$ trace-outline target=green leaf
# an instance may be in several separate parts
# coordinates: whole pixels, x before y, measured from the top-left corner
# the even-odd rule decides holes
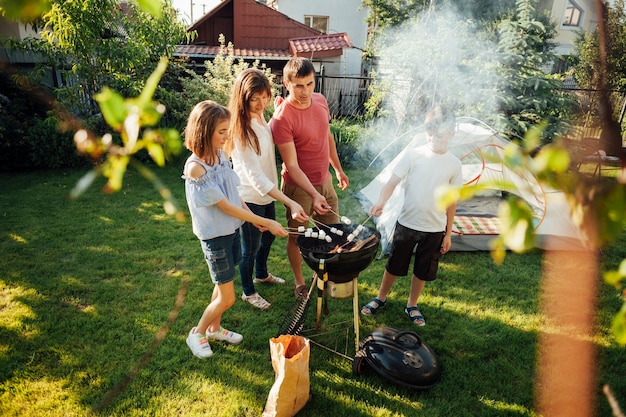
[[[456,203],[460,198],[461,188],[448,185],[439,187],[435,191],[435,200],[437,204],[437,209],[442,211],[452,204]]]
[[[510,197],[500,204],[498,216],[500,220],[500,235],[504,243],[507,247],[515,252],[521,253],[531,249],[534,245],[533,220],[532,210],[527,203],[518,198]]]
[[[162,0],[136,0],[137,4],[145,11],[155,17],[160,18],[162,14],[162,6],[161,4]]]
[[[165,164],[165,156],[162,145],[149,141],[145,141],[145,146],[149,154],[153,160],[158,166],[163,167]]]
[[[25,22],[32,22],[38,19],[51,8],[51,0],[2,0],[0,8],[0,15],[3,15],[11,20]]]
[[[570,164],[570,158],[569,154],[566,150],[548,145],[541,149],[537,155],[533,159],[530,166],[531,170],[535,173],[543,173],[550,172],[559,174],[566,172]]]
[[[613,317],[612,324],[612,330],[617,342],[622,345],[626,345],[626,303],[624,303],[620,311]]]
[[[606,283],[615,287],[618,289],[620,288],[620,281],[625,277],[616,271],[608,271],[603,274],[603,278]]]
[[[107,164],[105,175],[109,180],[105,186],[105,192],[114,192],[119,191],[122,187],[124,174],[125,174],[127,166],[130,160],[130,157],[125,155],[126,156],[110,156],[106,163]]]
[[[137,105],[141,108],[146,108],[151,105],[152,99],[157,88],[161,78],[165,72],[167,68],[168,64],[168,58],[161,58],[157,67],[151,74],[146,82],[141,94],[137,100]]]
[[[183,143],[181,140],[179,132],[175,129],[158,129],[157,131],[163,140],[163,144],[168,153],[172,155],[179,155],[183,149]]]
[[[107,124],[117,131],[121,130],[128,113],[123,97],[114,91],[107,87],[104,87],[101,92],[95,95],[94,99],[98,102],[100,109]]]
[[[500,236],[488,242],[491,249],[490,253],[493,260],[495,264],[500,265],[502,264],[506,255],[506,248],[503,240],[501,236]]]

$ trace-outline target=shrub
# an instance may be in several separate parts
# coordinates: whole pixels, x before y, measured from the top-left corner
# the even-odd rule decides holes
[[[55,168],[78,167],[86,165],[85,159],[78,155],[76,149],[73,138],[73,132],[61,132],[59,129],[59,119],[50,111],[45,119],[34,118],[28,130],[25,134],[25,140],[28,146],[28,155],[32,167],[37,168]]]
[[[368,165],[371,159],[370,153],[365,145],[364,135],[366,130],[358,122],[347,119],[334,119],[331,123],[331,131],[334,136],[337,148],[338,155],[344,169]]]

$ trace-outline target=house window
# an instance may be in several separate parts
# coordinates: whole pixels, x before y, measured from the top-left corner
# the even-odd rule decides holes
[[[317,30],[324,33],[328,33],[328,16],[320,16],[304,15],[304,24]]]
[[[572,1],[568,1],[566,6],[564,15],[563,20],[563,26],[579,27],[581,23],[582,12],[583,12],[581,8]]]

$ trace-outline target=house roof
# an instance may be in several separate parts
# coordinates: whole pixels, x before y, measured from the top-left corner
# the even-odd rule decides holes
[[[218,39],[219,35],[224,35],[226,43],[232,42],[234,49],[226,52],[242,58],[286,60],[293,56],[300,56],[312,59],[340,56],[344,49],[354,46],[346,33],[325,34],[294,20],[270,7],[255,0],[223,0],[188,29],[190,31],[196,31],[198,35],[194,45],[178,45],[177,54],[197,58],[211,58],[220,52],[220,47]]]
[[[259,59],[259,58],[268,59],[274,59],[285,60],[291,58],[290,50],[286,49],[277,49],[235,48],[231,51],[227,48],[225,48],[224,54],[230,54],[232,51],[232,55],[238,58]],[[192,45],[179,45],[177,49],[177,54],[187,56],[191,58],[213,58],[221,51],[221,46]]]
[[[293,38],[289,40],[290,49],[293,55],[298,56],[305,57],[309,55],[317,57],[330,56],[336,56],[336,51],[342,52],[344,48],[351,48],[353,45],[346,32],[341,33],[331,34],[321,34],[316,37],[311,37]],[[327,53],[331,53],[328,55],[323,55]]]
[[[346,33],[336,33],[338,34],[320,35],[315,37],[295,38],[289,40],[289,49],[249,48],[232,48],[232,52],[229,48],[224,48],[224,54],[231,54],[236,57],[255,59],[263,58],[284,60],[296,56],[315,58],[320,58],[337,55],[337,50],[341,52],[343,48],[352,47],[352,43]],[[177,49],[177,54],[187,56],[191,58],[210,57],[216,56],[221,51],[221,46],[193,45],[179,45]]]

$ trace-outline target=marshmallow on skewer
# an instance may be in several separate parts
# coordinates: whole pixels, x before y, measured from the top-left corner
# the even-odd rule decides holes
[[[349,225],[351,224],[351,220],[347,217],[345,216],[341,216],[341,221],[346,224]]]
[[[312,234],[312,231],[308,230],[304,232],[304,236],[308,238],[310,238]]]
[[[337,229],[336,234],[339,236],[343,236],[344,233],[343,230],[341,230]]]
[[[298,232],[305,232],[305,227],[303,226],[299,226],[298,228]]]
[[[319,234],[318,232],[312,232],[311,235],[312,238],[318,238]]]
[[[325,239],[328,243],[331,243],[332,242],[332,238],[328,235],[327,236],[326,234]]]
[[[348,234],[347,236],[347,240],[350,242],[351,242],[354,240],[355,236],[352,234]]]
[[[331,227],[330,232],[334,234],[337,234],[337,228],[333,227]]]

